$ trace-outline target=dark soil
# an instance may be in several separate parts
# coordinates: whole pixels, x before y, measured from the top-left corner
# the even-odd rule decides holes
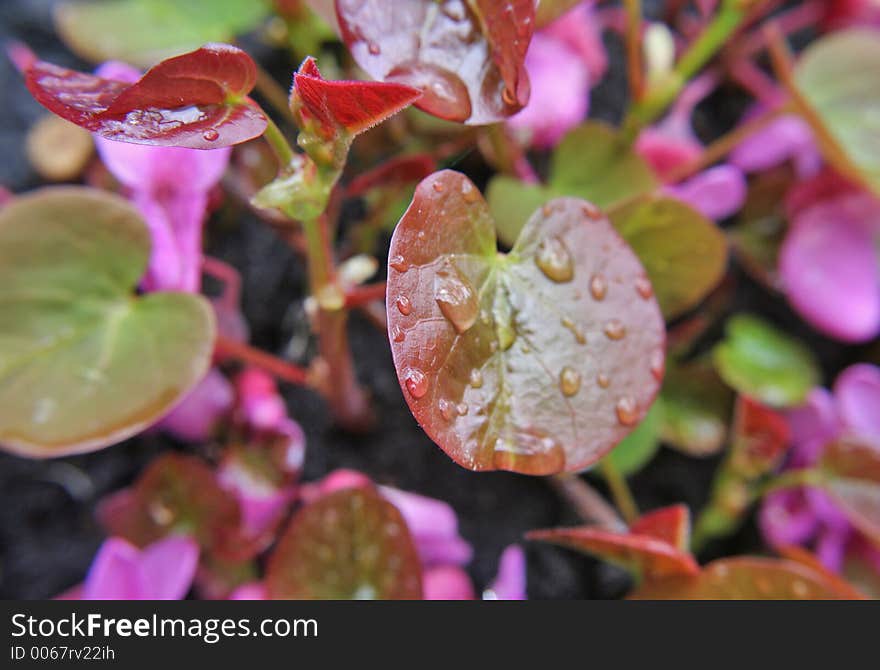
[[[533,528],[576,523],[577,519],[543,479],[503,473],[475,474],[458,467],[422,433],[407,408],[395,377],[386,336],[355,314],[351,324],[351,340],[359,376],[370,391],[381,419],[377,431],[365,436],[350,436],[334,429],[321,398],[300,388],[286,390],[290,414],[301,422],[309,438],[305,478],[314,479],[339,466],[363,470],[382,482],[446,500],[458,511],[463,535],[474,545],[475,557],[470,568],[477,587],[484,587],[494,574],[501,549]],[[168,449],[191,449],[158,434],[147,434],[91,455],[47,461],[33,461],[0,454],[0,597],[19,599],[48,598],[81,581],[103,535],[93,516],[96,503],[105,495],[129,484],[152,458]],[[304,337],[305,326],[299,309],[304,291],[304,266],[267,226],[242,212],[213,221],[208,233],[208,252],[232,263],[242,272],[244,287],[243,303],[255,345],[278,353]],[[609,598],[624,595],[629,582],[622,572],[577,554],[545,545],[528,544],[529,594],[531,598]],[[0,184],[18,193],[40,185],[24,157],[23,138],[28,126],[44,112],[32,99],[7,60],[0,55],[0,88],[4,93],[0,114]],[[695,460],[665,449],[631,482],[642,509],[683,501],[696,510],[704,503],[717,460]],[[0,40],[23,39],[46,60],[87,69],[63,47],[53,33],[49,10],[52,0],[4,0],[0,5]],[[762,312],[790,331],[807,337],[831,375],[845,363],[840,348],[807,332],[782,301],[767,294],[736,272],[739,283],[734,308]],[[613,72],[592,96],[592,116],[611,121],[620,119],[626,89],[619,43],[609,40]],[[734,92],[723,90],[702,108],[695,125],[707,139],[730,127],[744,103]],[[702,557],[760,550],[760,542],[752,524]],[[265,63],[279,60],[280,55],[255,52]],[[289,77],[290,65],[282,60],[275,65]]]

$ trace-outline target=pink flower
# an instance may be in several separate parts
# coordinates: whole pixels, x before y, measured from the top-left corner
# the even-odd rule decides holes
[[[217,425],[231,411],[234,400],[234,392],[232,386],[223,374],[216,369],[211,369],[196,387],[186,395],[182,401],[158,424],[160,428],[171,433],[180,439],[192,442],[201,442],[211,437]]]
[[[822,167],[822,159],[810,127],[800,116],[786,115],[776,119],[760,130],[749,136],[732,151],[729,157],[729,162],[747,173],[759,172],[770,169],[789,161],[793,162],[798,177],[803,179],[815,176]],[[762,109],[757,105],[745,118],[756,116]]]
[[[827,30],[832,30],[861,25],[871,25],[880,27],[880,4],[875,0],[826,0],[823,4],[824,13],[822,19],[822,25]]]
[[[593,16],[591,2],[583,2],[533,36],[525,61],[531,84],[530,100],[526,107],[508,121],[508,127],[523,138],[524,143],[540,148],[549,148],[556,145],[567,132],[585,119],[588,113],[590,86],[601,79],[607,67],[607,60],[598,25]]]
[[[512,545],[503,550],[499,563],[498,575],[483,596],[484,599],[502,600],[527,600],[526,589],[526,565],[525,554],[522,548],[516,545]]]
[[[268,600],[268,595],[265,586],[260,582],[248,582],[235,589],[229,596],[228,600]]]
[[[183,598],[190,589],[198,564],[199,546],[189,537],[176,535],[167,537],[154,543],[143,549],[139,549],[122,538],[112,537],[104,542],[95,557],[83,586],[65,597],[75,596],[84,600],[175,600]]]
[[[748,187],[743,173],[737,168],[731,165],[720,165],[708,169],[679,184],[663,187],[665,193],[686,203],[709,219],[720,220],[735,214],[742,206],[746,198]]]
[[[792,446],[788,465],[789,469],[808,468],[818,463],[827,444],[842,435],[851,435],[880,445],[880,368],[867,364],[856,364],[843,371],[836,380],[833,393],[818,387],[810,393],[804,405],[789,412],[788,418],[792,436]],[[839,570],[848,551],[860,545],[861,537],[832,499],[821,488],[803,487],[772,493],[765,498],[759,516],[759,524],[766,540],[773,546],[813,543],[818,556],[829,569]]]
[[[861,342],[874,338],[880,331],[880,269],[875,245],[880,233],[880,201],[868,192],[842,193],[808,206],[792,217],[791,226],[780,250],[779,269],[785,292],[793,307],[812,325],[825,334],[847,342]]]
[[[235,380],[235,386],[238,397],[237,406],[237,418],[242,422],[255,430],[276,430],[287,418],[287,411],[285,402],[279,393],[274,379],[268,374],[257,368],[250,367],[242,371]]]
[[[424,600],[474,600],[475,596],[473,585],[467,573],[461,567],[449,565],[443,565],[425,569],[423,574],[422,587]]]
[[[142,283],[145,290],[172,290],[197,292],[200,286],[202,251],[202,228],[208,206],[209,192],[219,181],[229,162],[231,147],[205,151],[174,147],[157,147],[118,142],[95,136],[96,146],[105,166],[129,191],[129,197],[143,215],[151,231],[153,246],[148,268]],[[97,74],[102,77],[132,82],[141,77],[138,71],[124,64],[111,62],[100,67]]]

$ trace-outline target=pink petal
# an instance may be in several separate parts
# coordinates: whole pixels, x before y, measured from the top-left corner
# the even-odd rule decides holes
[[[815,552],[820,561],[830,570],[838,573],[842,570],[848,542],[853,534],[850,528],[845,528],[824,528],[819,534],[816,541]]]
[[[586,0],[575,7],[541,30],[538,35],[552,38],[568,46],[588,69],[591,82],[598,83],[605,75],[608,64],[608,57],[602,39],[600,22],[596,19],[592,0]]]
[[[678,185],[665,187],[665,192],[689,205],[708,218],[714,220],[721,220],[734,214],[743,206],[747,193],[747,184],[744,176],[738,168],[730,165],[720,165],[706,170]]]
[[[649,165],[660,179],[664,181],[670,178],[673,173],[682,168],[695,162],[702,154],[703,148],[694,138],[673,136],[657,128],[647,128],[640,133],[636,145],[636,151]]]
[[[869,364],[857,364],[849,367],[838,376],[834,386],[834,394],[837,408],[844,426],[848,431],[858,436],[880,438],[880,367]]]
[[[475,599],[474,589],[469,577],[461,568],[453,566],[440,566],[426,569],[423,574],[423,600],[471,600]]]
[[[165,600],[178,600],[185,597],[191,586],[199,562],[199,546],[190,536],[173,535],[147,546],[141,553],[140,563],[145,586],[144,599]]]
[[[247,368],[238,375],[235,382],[238,398],[238,408],[241,420],[256,430],[275,430],[288,418],[286,404],[278,392],[277,385],[272,377],[258,368]]]
[[[798,173],[801,179],[815,175],[821,167],[821,158],[815,143],[813,134],[808,124],[798,116],[786,115],[777,119],[739,144],[730,154],[729,161],[747,173],[763,171],[782,164],[793,159]]]
[[[240,586],[229,595],[229,600],[269,600],[265,586],[260,582],[250,582]]]
[[[503,551],[499,562],[499,568],[497,576],[485,594],[483,599],[510,600],[526,600],[526,562],[524,550],[519,545],[510,545]]]
[[[782,246],[780,254],[780,274],[791,304],[809,322],[824,333],[843,341],[858,342],[870,339],[880,332],[880,275],[872,232],[864,216],[863,205],[855,200],[859,196],[845,196],[809,207],[798,215]]]
[[[826,444],[835,438],[839,433],[840,425],[834,399],[829,391],[818,386],[810,392],[804,404],[789,411],[787,417],[791,432],[792,452],[789,466],[797,468],[809,467],[816,463]]]
[[[234,400],[234,392],[231,384],[224,375],[213,367],[202,380],[160,423],[160,427],[181,439],[193,442],[202,442],[211,437],[218,422],[231,410]]]
[[[805,492],[801,489],[789,489],[771,493],[764,498],[758,517],[758,523],[764,538],[773,547],[802,544],[809,540],[816,530],[818,522],[805,496]]]
[[[146,586],[140,566],[140,553],[138,548],[121,538],[113,537],[105,540],[94,559],[83,586],[81,597],[85,600],[136,600],[145,598]]]

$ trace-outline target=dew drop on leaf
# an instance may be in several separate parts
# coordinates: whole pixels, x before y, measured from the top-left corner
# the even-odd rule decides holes
[[[442,314],[453,326],[458,334],[464,333],[475,323],[479,313],[479,304],[475,293],[471,285],[461,275],[455,265],[449,262],[435,274],[434,283],[434,296]]]
[[[595,300],[600,301],[604,299],[607,293],[607,282],[604,276],[600,274],[595,274],[591,277],[590,284],[590,290],[591,294]]]
[[[560,238],[553,236],[545,239],[539,244],[535,257],[535,263],[548,279],[558,283],[570,282],[574,276],[574,264],[572,256],[568,249]]]
[[[403,342],[406,336],[404,330],[398,326],[394,326],[392,330],[392,338],[394,342]]]
[[[475,368],[471,370],[469,377],[469,383],[472,388],[478,389],[482,387],[483,383],[483,377],[482,372],[478,369]]]
[[[496,439],[493,458],[495,467],[499,469],[510,470],[526,474],[532,472],[539,473],[561,471],[565,464],[565,456],[564,451],[557,441],[549,436],[535,431],[523,430],[510,437],[500,437]]]
[[[577,394],[581,385],[581,375],[571,367],[566,366],[561,370],[559,377],[559,387],[561,392],[567,397],[571,397]]]
[[[610,379],[607,375],[603,373],[599,373],[597,376],[597,383],[601,388],[605,389],[609,387],[610,383]]]
[[[428,387],[428,382],[424,373],[420,370],[413,368],[409,368],[405,375],[405,383],[407,390],[414,399],[421,399],[427,393]]]
[[[663,351],[657,350],[651,355],[650,362],[650,370],[655,379],[659,381],[663,379],[665,372],[665,357]]]
[[[405,296],[399,296],[397,299],[396,304],[399,311],[402,315],[406,316],[410,314],[412,310],[412,305],[409,299]]]
[[[612,340],[620,340],[624,338],[626,334],[626,330],[622,322],[617,319],[609,320],[604,327],[604,332],[607,337]]]
[[[442,417],[447,421],[451,421],[456,415],[456,410],[454,404],[448,400],[442,398],[438,403],[438,409]]]
[[[628,396],[623,396],[618,401],[615,408],[618,420],[623,426],[631,426],[636,423],[638,416],[637,409],[634,400]]]
[[[653,289],[651,284],[647,277],[639,277],[635,283],[635,288],[637,292],[643,299],[648,300],[653,296]]]
[[[211,142],[217,141],[220,137],[219,132],[213,129],[210,129],[204,132],[203,137],[206,141]]]
[[[395,255],[389,259],[389,266],[396,271],[401,273],[405,273],[409,267],[407,263],[402,255]]]

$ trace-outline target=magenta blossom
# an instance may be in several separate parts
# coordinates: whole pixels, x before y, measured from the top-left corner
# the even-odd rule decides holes
[[[61,597],[88,600],[176,600],[185,597],[191,586],[198,565],[199,548],[196,542],[187,536],[173,535],[157,541],[143,549],[139,549],[122,538],[114,537],[107,539],[96,554],[83,585]]]
[[[841,193],[808,205],[791,216],[789,230],[780,250],[779,270],[784,289],[791,304],[810,324],[825,334],[847,342],[867,341],[880,333],[880,260],[877,255],[876,244],[880,236],[880,200],[865,191]]]
[[[809,468],[818,464],[827,443],[846,434],[880,446],[880,368],[867,364],[857,364],[848,368],[838,376],[832,392],[818,387],[810,393],[805,405],[789,412],[788,418],[792,433],[792,447],[787,467],[791,469]],[[778,546],[812,543],[819,558],[828,568],[839,571],[849,550],[864,544],[860,535],[830,497],[821,489],[814,487],[803,487],[772,493],[765,498],[759,517],[759,525],[770,546]]]
[[[160,428],[169,432],[180,439],[191,442],[200,442],[209,438],[214,432],[218,424],[229,414],[234,402],[234,392],[231,384],[222,373],[212,368],[207,374],[159,424]]]
[[[229,162],[231,147],[205,151],[184,148],[148,146],[112,141],[95,135],[96,147],[106,167],[128,190],[130,198],[144,216],[152,236],[152,251],[147,271],[142,283],[145,290],[171,290],[197,292],[200,286],[202,255],[202,228],[209,202],[209,193],[219,181]],[[129,82],[138,81],[139,71],[124,64],[112,62],[103,65],[97,72],[98,76]]]
[[[814,177],[821,169],[822,159],[809,124],[797,115],[783,115],[749,136],[730,153],[729,161],[747,174],[767,170],[791,161],[794,166],[797,177],[803,179]],[[758,103],[745,116],[744,121],[748,121],[767,109],[765,105]]]
[[[526,107],[508,121],[508,126],[527,144],[540,148],[554,147],[566,133],[585,119],[588,112],[590,86],[601,79],[607,67],[607,59],[601,38],[601,31],[593,15],[592,2],[583,2],[534,35],[530,44],[525,63],[531,82],[530,100]]]
[[[524,550],[517,545],[510,545],[503,551],[500,559],[498,572],[495,579],[483,595],[483,599],[502,600],[526,600],[526,562]]]

